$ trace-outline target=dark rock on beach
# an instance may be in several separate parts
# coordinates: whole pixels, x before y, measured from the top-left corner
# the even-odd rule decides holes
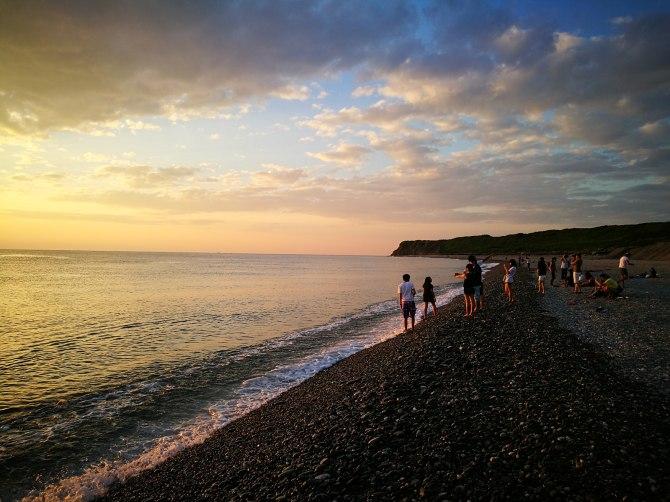
[[[527,279],[517,283],[518,303],[510,305],[502,299],[499,270],[487,274],[488,307],[474,319],[463,319],[461,298],[412,331],[351,356],[227,426],[204,443],[184,451],[157,467],[110,488],[107,500],[185,500],[208,499],[243,500],[396,500],[559,499],[582,500],[662,500],[670,494],[670,403],[666,393],[614,369],[607,354],[573,334],[542,308]]]

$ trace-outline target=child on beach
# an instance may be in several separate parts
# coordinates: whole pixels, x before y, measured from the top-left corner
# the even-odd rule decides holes
[[[554,282],[556,277],[556,272],[557,266],[556,262],[557,258],[556,257],[552,257],[550,262],[549,265],[549,270],[551,274],[551,280],[550,282],[551,286],[554,286]]]
[[[414,328],[415,324],[416,307],[414,300],[414,296],[416,292],[414,285],[410,280],[410,274],[403,274],[403,282],[398,286],[398,290],[400,307],[403,313],[405,332],[408,328],[408,318],[411,318],[411,327]]]
[[[467,263],[465,270],[461,273],[456,273],[455,276],[463,279],[464,302],[465,308],[465,312],[464,317],[472,317],[475,310],[474,288],[472,282],[473,281],[472,277],[474,269],[473,263]]]
[[[503,265],[505,271],[505,275],[503,281],[504,289],[504,293],[510,303],[513,303],[515,300],[512,286],[517,269],[516,260],[510,258],[509,264],[505,263]]]
[[[538,285],[538,292],[541,294],[545,294],[545,283],[547,271],[547,264],[542,256],[538,261],[537,267]]]
[[[437,314],[436,299],[433,286],[431,277],[426,277],[423,286],[424,318],[427,318],[428,306],[431,303],[433,310],[433,315],[436,316]]]

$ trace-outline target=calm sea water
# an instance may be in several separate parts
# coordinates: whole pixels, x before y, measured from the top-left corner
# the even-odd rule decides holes
[[[200,442],[218,428],[338,360],[399,332],[402,321],[397,308],[396,289],[403,272],[411,273],[418,288],[427,274],[433,277],[440,305],[461,292],[452,275],[462,269],[463,262],[447,259],[378,257],[216,254],[0,251],[0,497],[4,500],[46,493],[50,499],[71,496],[83,499],[102,492],[109,483],[159,463],[184,447]]]

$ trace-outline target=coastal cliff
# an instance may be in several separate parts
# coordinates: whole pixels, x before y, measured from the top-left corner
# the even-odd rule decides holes
[[[534,254],[543,253],[561,254],[565,252],[573,251],[613,258],[625,250],[633,250],[636,257],[648,259],[670,259],[670,222],[653,222],[630,225],[612,225],[589,228],[575,228],[513,234],[495,237],[488,235],[469,236],[437,240],[410,240],[402,242],[390,256],[415,256],[456,255],[474,253],[480,255],[494,255],[528,253]]]

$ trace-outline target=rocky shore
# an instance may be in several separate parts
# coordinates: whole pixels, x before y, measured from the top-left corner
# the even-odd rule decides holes
[[[621,296],[614,300],[589,298],[592,288],[585,288],[581,294],[572,293],[572,288],[548,287],[545,297],[541,301],[541,305],[565,327],[572,330],[579,338],[607,356],[616,370],[627,377],[653,387],[659,392],[670,395],[670,281],[666,278],[654,279],[634,278],[626,281],[626,287]],[[610,269],[606,271],[616,278],[618,271]]]
[[[516,305],[509,305],[502,299],[499,269],[487,274],[486,285],[489,296],[488,309],[473,320],[463,319],[461,298],[444,308],[440,316],[422,323],[417,329],[349,357],[224,428],[201,445],[188,449],[165,463],[111,488],[107,500],[321,500],[402,499],[458,500],[477,499],[663,500],[670,494],[670,402],[667,395],[616,370],[607,353],[577,337],[544,309],[528,278],[521,271]]]

